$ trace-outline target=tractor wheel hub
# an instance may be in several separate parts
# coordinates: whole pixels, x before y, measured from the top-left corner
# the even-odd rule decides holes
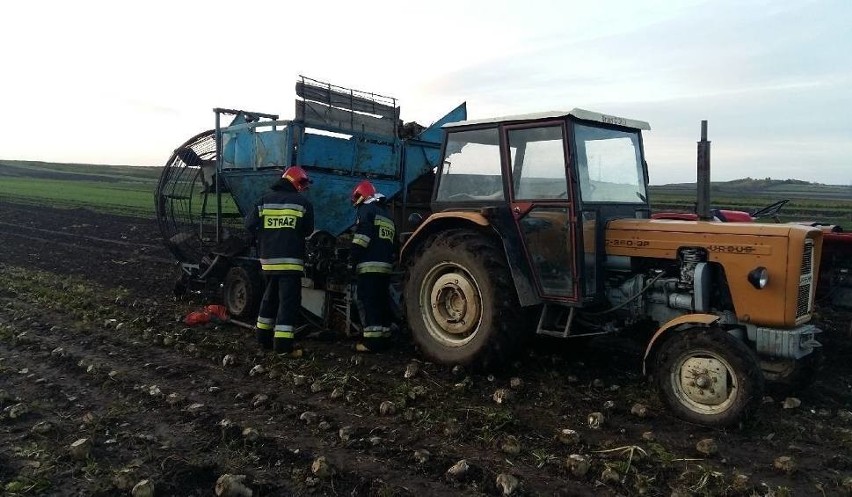
[[[686,396],[696,402],[708,405],[719,405],[726,401],[729,394],[727,384],[728,370],[722,362],[712,358],[702,358],[694,357],[684,361],[680,371],[680,380],[681,386]]]
[[[439,326],[451,334],[467,334],[476,327],[480,316],[480,305],[478,295],[472,283],[465,276],[455,273],[447,273],[438,278],[432,288],[430,297],[432,315]]]

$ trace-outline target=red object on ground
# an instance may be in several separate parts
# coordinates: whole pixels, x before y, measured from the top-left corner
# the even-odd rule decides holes
[[[227,321],[229,317],[227,312],[227,308],[222,305],[208,305],[203,309],[207,313],[212,317],[222,321]]]
[[[189,326],[194,326],[209,323],[211,319],[210,313],[194,311],[186,315],[184,319],[184,323]]]
[[[184,319],[184,323],[189,326],[193,326],[206,324],[212,321],[217,322],[224,322],[229,320],[229,318],[226,307],[221,305],[206,305],[202,311],[193,311],[186,315]]]

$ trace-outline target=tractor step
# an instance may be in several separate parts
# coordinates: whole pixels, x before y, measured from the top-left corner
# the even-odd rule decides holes
[[[564,338],[568,337],[571,332],[571,324],[573,320],[575,311],[574,307],[567,308],[562,306],[558,306],[545,304],[542,311],[535,334]]]

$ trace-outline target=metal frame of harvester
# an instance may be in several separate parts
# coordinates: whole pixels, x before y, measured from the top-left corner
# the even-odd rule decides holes
[[[242,227],[242,218],[287,166],[300,165],[308,171],[316,186],[304,194],[316,205],[316,232],[309,238],[303,298],[307,318],[321,321],[320,325],[350,330],[353,298],[345,268],[349,242],[345,234],[354,222],[354,211],[347,200],[353,187],[366,177],[391,201],[391,212],[399,226],[411,212],[427,212],[432,172],[439,159],[442,124],[466,119],[466,104],[457,106],[427,129],[414,122],[402,123],[396,98],[345,88],[302,76],[296,83],[295,119],[279,120],[279,115],[234,109],[215,108],[215,128],[195,136],[176,149],[163,168],[155,196],[157,219],[165,243],[183,270],[175,291],[201,286],[222,286],[225,304],[234,317],[252,319],[262,292],[262,279],[252,241]]]

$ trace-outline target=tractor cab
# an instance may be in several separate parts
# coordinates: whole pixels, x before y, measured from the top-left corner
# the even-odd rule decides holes
[[[521,305],[537,302],[558,302],[576,306],[599,299],[602,293],[599,276],[604,262],[604,230],[607,220],[614,218],[648,218],[650,214],[647,186],[647,169],[643,152],[641,130],[651,129],[648,123],[577,109],[567,112],[555,112],[482,120],[471,120],[444,125],[446,136],[443,161],[437,172],[432,204],[432,212],[468,210],[483,213],[505,242],[508,261],[515,281],[527,281],[517,287]]]

